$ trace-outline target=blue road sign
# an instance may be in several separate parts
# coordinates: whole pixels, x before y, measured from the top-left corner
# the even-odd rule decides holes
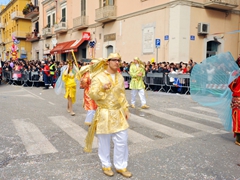
[[[195,40],[195,36],[191,35],[190,38],[190,40]]]
[[[164,38],[164,40],[169,40],[169,35],[165,35]]]
[[[159,48],[161,43],[161,40],[159,39],[155,39],[155,44],[156,48]]]

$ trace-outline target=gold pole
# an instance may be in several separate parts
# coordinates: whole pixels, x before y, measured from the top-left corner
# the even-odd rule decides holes
[[[79,70],[77,61],[73,50],[71,50],[73,58],[74,58],[75,64],[78,70]]]

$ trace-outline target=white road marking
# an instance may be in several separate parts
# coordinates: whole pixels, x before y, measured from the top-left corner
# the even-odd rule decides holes
[[[129,141],[131,141],[133,143],[139,143],[153,141],[153,140],[145,136],[130,129],[128,129],[128,137]]]
[[[183,109],[173,108],[167,108],[167,110],[176,112],[182,114],[189,116],[193,116],[191,117],[196,118],[204,119],[204,120],[213,122],[221,124],[221,122],[219,118],[210,116],[204,114],[200,114],[195,112],[189,111]]]
[[[49,101],[48,103],[52,105],[56,105],[55,104]]]
[[[57,150],[48,140],[41,132],[33,123],[27,122],[23,120],[21,120],[15,119],[17,120],[13,120],[13,122],[18,134],[22,140],[27,152],[28,152],[28,156],[34,155],[45,154],[54,153],[58,152]]]
[[[45,99],[39,96],[38,96],[31,92],[25,89],[23,89],[34,96],[39,99],[44,100],[45,100]]]
[[[201,111],[205,111],[211,113],[217,114],[218,113],[214,110],[206,107],[199,106],[197,107],[192,107],[190,108],[196,109]]]
[[[50,116],[52,117],[47,117],[50,119],[65,132],[72,138],[78,142],[82,147],[85,147],[85,140],[87,133],[87,131],[82,128],[78,125],[67,119],[66,117],[62,116]],[[93,146],[93,148],[97,148],[98,147],[97,143],[97,139],[98,138],[94,137]]]
[[[175,116],[165,113],[151,109],[147,109],[149,110],[142,110],[145,112],[153,115],[167,120],[168,121],[174,122],[180,124],[193,128],[206,132],[213,134],[220,134],[229,133],[226,131],[218,129],[205,125],[192,121],[181,118],[182,117]]]
[[[185,138],[194,137],[194,136],[177,130],[164,125],[159,124],[152,121],[146,119],[142,117],[136,116],[138,115],[131,114],[130,117],[130,121],[133,121],[149,128],[163,133],[171,137]]]

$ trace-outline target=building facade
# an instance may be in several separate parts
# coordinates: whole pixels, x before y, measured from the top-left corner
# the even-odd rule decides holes
[[[2,49],[1,56],[3,60],[9,60],[9,59],[14,57],[21,58],[31,58],[31,51],[32,47],[30,42],[26,41],[26,37],[27,33],[31,31],[31,23],[30,19],[27,15],[23,14],[23,11],[26,6],[29,2],[30,1],[24,0],[13,0],[3,8],[0,13],[1,25],[1,35],[3,43],[1,44],[0,45],[0,49]]]
[[[100,0],[96,2],[95,0],[81,0],[77,1],[73,0],[48,0],[38,1],[34,0],[33,4],[39,7],[39,14],[30,16],[30,21],[22,20],[17,23],[27,27],[26,23],[31,23],[31,28],[26,29],[30,33],[37,28],[37,34],[32,35],[33,39],[26,38],[30,44],[31,50],[27,47],[24,48],[31,52],[27,56],[28,59],[41,59],[45,56],[51,56],[58,60],[66,60],[73,50],[78,61],[79,60],[90,59],[96,57],[107,57],[110,52],[119,52],[122,56],[123,61],[130,62],[136,56],[146,62],[154,58],[156,62],[166,61],[173,62],[187,62],[191,57],[195,62],[200,62],[207,57],[228,51],[236,58],[240,52],[240,39],[238,30],[240,30],[240,9],[238,0],[163,0],[159,1],[153,0],[131,0],[131,2],[124,0]],[[17,2],[21,0],[13,0],[5,7],[12,12],[16,9],[23,8],[24,3],[21,8],[19,3],[18,7],[12,2]],[[9,13],[6,9],[0,12],[1,24]],[[12,32],[13,24],[11,27],[2,29],[2,35],[7,32]],[[3,39],[4,43],[8,43],[4,37]]]

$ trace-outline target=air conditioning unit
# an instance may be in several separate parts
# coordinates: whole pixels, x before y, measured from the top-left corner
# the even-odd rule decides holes
[[[49,44],[45,44],[45,48],[49,48]]]
[[[209,33],[209,24],[207,23],[198,23],[198,34],[201,35],[205,35]]]

